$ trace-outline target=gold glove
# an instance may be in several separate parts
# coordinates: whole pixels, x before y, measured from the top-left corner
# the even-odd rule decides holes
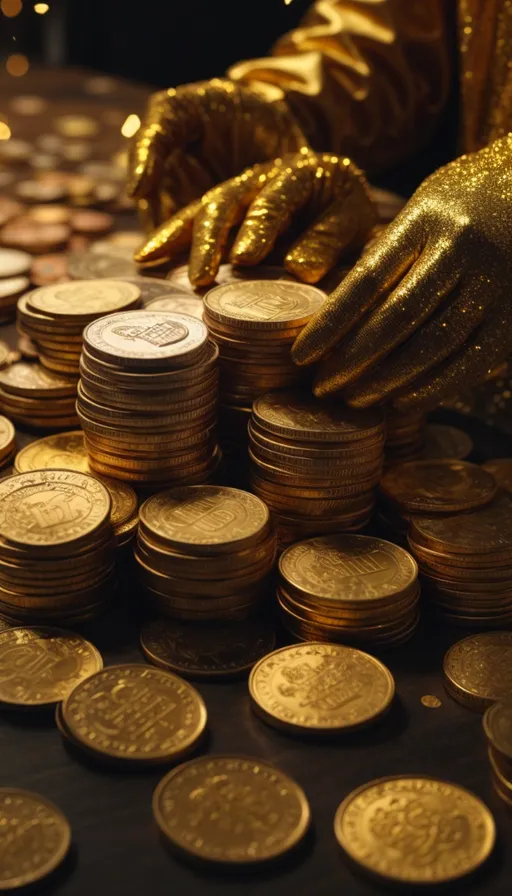
[[[348,159],[328,154],[318,154],[305,150],[265,165],[253,166],[238,176],[207,192],[202,198],[179,212],[154,232],[135,257],[139,264],[159,264],[170,260],[192,244],[189,266],[189,276],[192,284],[204,286],[214,282],[232,226],[242,222],[229,259],[238,265],[255,265],[263,260],[273,248],[278,237],[287,232],[300,215],[299,235],[285,256],[284,266],[298,278],[311,283],[316,282],[334,266],[343,251],[363,244],[377,218],[364,174]]]
[[[342,389],[349,404],[364,407],[391,397],[401,410],[426,409],[483,379],[491,368],[506,358],[512,350],[510,282],[512,275],[512,135],[500,139],[480,152],[460,157],[428,178],[382,235],[363,256],[296,341],[292,354],[297,364],[307,364],[323,359],[314,392],[322,397]]]
[[[298,149],[306,144],[302,131],[283,101],[269,102],[254,89],[225,80],[217,79],[158,92],[150,98],[145,121],[138,132],[133,145],[129,191],[138,200],[142,211],[152,228],[192,200],[198,198],[213,186],[239,173],[246,167]]]

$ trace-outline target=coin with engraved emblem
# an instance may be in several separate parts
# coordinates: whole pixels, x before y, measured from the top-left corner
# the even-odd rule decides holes
[[[0,853],[2,857],[0,864],[0,891],[14,889],[35,883],[53,872],[65,858],[71,845],[71,831],[68,821],[60,810],[46,798],[36,793],[10,787],[0,787]]]
[[[475,795],[459,785],[423,776],[398,776],[374,780],[354,790],[339,806],[334,821],[335,836],[344,852],[363,872],[387,881],[404,885],[434,885],[456,880],[474,871],[488,859],[494,847],[496,835],[493,817],[486,805]]]
[[[445,686],[449,694],[460,703],[476,711],[482,712],[489,706],[498,701],[512,700],[512,632],[502,631],[492,631],[475,634],[456,643],[447,652],[444,659],[443,667]]]
[[[289,733],[304,734],[332,734],[355,729],[374,721],[389,709],[393,699],[395,689],[393,677],[385,665],[370,655],[359,650],[337,644],[311,642],[279,649],[261,659],[253,668],[249,680],[249,689],[253,711],[268,723]]]
[[[75,743],[87,752],[111,761],[130,761],[141,765],[180,760],[198,744],[205,730],[207,715],[203,700],[192,686],[174,674],[140,664],[128,664],[109,667],[82,682],[67,696],[62,705],[61,719],[67,732]]]
[[[191,361],[206,344],[208,335],[205,325],[200,321],[188,315],[166,312],[140,311],[119,313],[98,319],[87,327],[84,332],[84,341],[89,352],[93,355],[109,362],[135,366],[157,366],[172,362],[177,365],[181,361]]]
[[[40,627],[36,628],[14,628],[0,633],[0,706],[16,708],[42,708],[51,706],[64,699],[79,682],[102,669],[103,665],[101,656],[95,647],[83,638],[71,632],[55,628]]]
[[[205,306],[209,316],[223,324],[239,326],[242,322],[247,327],[254,327],[260,330],[276,330],[304,326],[325,302],[325,292],[307,284],[288,282],[284,280],[274,281],[249,280],[234,282],[216,287],[208,292],[205,298]]]
[[[235,756],[220,755],[203,757],[185,763],[165,776],[156,788],[153,799],[153,812],[159,828],[174,849],[186,859],[204,864],[244,867],[275,860],[300,844],[309,829],[311,817],[308,801],[302,789],[290,778],[274,766],[258,759]]]
[[[414,461],[394,466],[385,473],[380,484],[381,493],[390,502],[409,512],[441,512],[445,513],[473,509],[489,503],[496,494],[497,488],[494,478],[482,468],[467,462],[447,459]]]
[[[132,284],[119,280],[99,279],[92,281],[54,284],[42,287],[34,291],[27,296],[28,306],[37,313],[41,313],[51,318],[84,319],[88,320],[99,314],[105,315],[131,308],[137,304],[140,298],[140,290]]]
[[[411,521],[410,537],[416,542],[436,550],[446,550],[452,553],[474,555],[505,552],[509,553],[512,549],[512,501],[508,495],[500,494],[490,504],[466,514],[462,518],[459,514],[441,515],[415,515]],[[460,525],[462,519],[465,525]],[[2,374],[0,370],[0,382]]]
[[[341,442],[355,441],[384,433],[384,415],[379,408],[363,409],[342,408],[338,403],[319,401],[313,397],[309,398],[298,392],[287,391],[267,394],[256,400],[253,406],[254,419],[263,429],[285,437],[295,439],[300,438],[310,441],[330,441],[337,439]]]
[[[51,468],[76,470],[85,473],[89,472],[89,468],[83,433],[80,429],[68,432],[54,434],[30,443],[17,454],[14,465],[17,472],[22,473]]]

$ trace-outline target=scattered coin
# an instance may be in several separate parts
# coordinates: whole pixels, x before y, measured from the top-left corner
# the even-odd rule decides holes
[[[449,649],[445,656],[443,667],[446,688],[450,696],[469,708],[482,712],[494,702],[512,700],[512,632],[500,631],[479,633],[459,641]]]
[[[114,220],[112,216],[104,212],[89,210],[77,210],[72,213],[70,222],[73,230],[81,233],[90,234],[100,234],[105,233],[112,229],[114,224]]]
[[[68,853],[71,843],[71,831],[68,821],[58,808],[43,796],[27,791],[9,787],[0,787],[0,847],[2,858],[0,869],[0,890],[9,890],[35,883],[53,872],[62,862]]]
[[[26,273],[29,269],[31,265],[32,259],[29,254],[13,249],[0,248],[0,278],[12,278]]]
[[[47,286],[56,283],[68,281],[66,257],[62,254],[41,255],[34,259],[30,271],[30,278],[35,286]]]

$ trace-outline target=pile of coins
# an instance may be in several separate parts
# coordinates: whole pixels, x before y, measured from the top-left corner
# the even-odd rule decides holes
[[[32,472],[36,470],[51,469],[73,470],[91,474],[85,442],[84,433],[80,430],[51,435],[30,443],[17,454],[14,460],[14,470],[18,473]],[[136,493],[127,483],[91,473],[97,478],[104,484],[110,493],[111,501],[110,521],[118,548],[126,548],[135,536],[138,524],[138,503]]]
[[[485,507],[463,515],[417,515],[413,517],[409,537],[410,549],[419,564],[423,591],[432,610],[454,624],[469,628],[498,628],[508,626],[512,620],[512,502],[506,494],[502,494]]]
[[[483,727],[487,740],[492,782],[495,790],[508,806],[512,808],[512,691],[507,702],[497,702],[487,709],[483,719]]]
[[[140,290],[131,283],[105,279],[72,283],[60,283],[38,288],[22,297],[18,303],[18,330],[29,338],[36,347],[41,363],[47,368],[58,373],[78,377],[84,327],[96,319],[113,312],[136,308],[140,303]]]
[[[419,589],[416,562],[405,550],[391,543],[372,537],[348,535],[331,535],[300,542],[286,549],[279,559],[279,582],[277,594],[281,618],[286,629],[295,637],[304,641],[327,641],[376,647],[389,647],[404,643],[415,633],[419,617]]]
[[[108,315],[91,324],[83,331],[84,346],[80,366],[77,411],[85,434],[90,466],[95,472],[155,489],[167,485],[206,482],[216,470],[220,457],[216,442],[216,426],[218,395],[217,349],[209,342],[206,325],[191,316],[163,311],[137,311]]]
[[[253,401],[266,392],[291,387],[304,380],[304,372],[294,364],[291,358],[291,346],[303,328],[325,301],[325,293],[311,286],[280,280],[237,281],[216,287],[205,295],[204,320],[213,339],[219,347],[221,422],[221,442],[225,450],[233,451],[246,445],[246,429]]]
[[[10,421],[6,417],[0,416],[0,470],[10,465],[12,462],[16,453],[16,440],[14,427]]]
[[[29,288],[30,282],[27,276],[31,263],[31,256],[24,252],[10,249],[0,249],[0,323],[8,322],[16,314],[16,306],[19,296]],[[2,213],[5,209],[5,203],[17,205],[9,200],[5,200],[0,206],[0,222],[3,217]]]
[[[268,591],[268,579],[274,563],[276,544],[267,507],[255,496],[237,489],[213,486],[196,486],[167,490],[151,497],[142,504],[135,557],[139,565],[140,580],[152,605],[164,615],[188,621],[200,621],[244,618],[259,609]]]
[[[76,380],[50,371],[38,363],[29,363],[20,361],[0,370],[0,410],[6,413],[11,420],[26,427],[61,430],[79,424],[76,412]]]
[[[379,409],[360,410],[344,408],[338,404],[322,402],[294,391],[268,393],[255,401],[249,428],[250,481],[252,490],[267,503],[273,513],[280,547],[312,535],[334,532],[361,530],[371,517],[375,499],[375,487],[379,481],[382,469],[384,442],[384,417]]]
[[[426,414],[418,412],[400,412],[391,405],[386,411],[386,430],[385,461],[388,466],[421,457],[425,444]]]
[[[46,470],[12,476],[0,481],[0,612],[11,620],[22,622],[64,622],[73,624],[93,618],[101,612],[111,597],[115,584],[114,542],[110,518],[111,498],[105,486],[87,474],[57,470]]]

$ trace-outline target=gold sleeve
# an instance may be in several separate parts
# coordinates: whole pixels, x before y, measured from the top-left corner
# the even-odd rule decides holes
[[[317,0],[299,27],[281,38],[274,47],[270,57],[237,63],[229,70],[229,78],[250,84],[270,99],[285,99],[315,149],[345,153],[368,170],[378,170],[405,158],[428,136],[447,98],[450,77],[446,9],[444,0]]]

